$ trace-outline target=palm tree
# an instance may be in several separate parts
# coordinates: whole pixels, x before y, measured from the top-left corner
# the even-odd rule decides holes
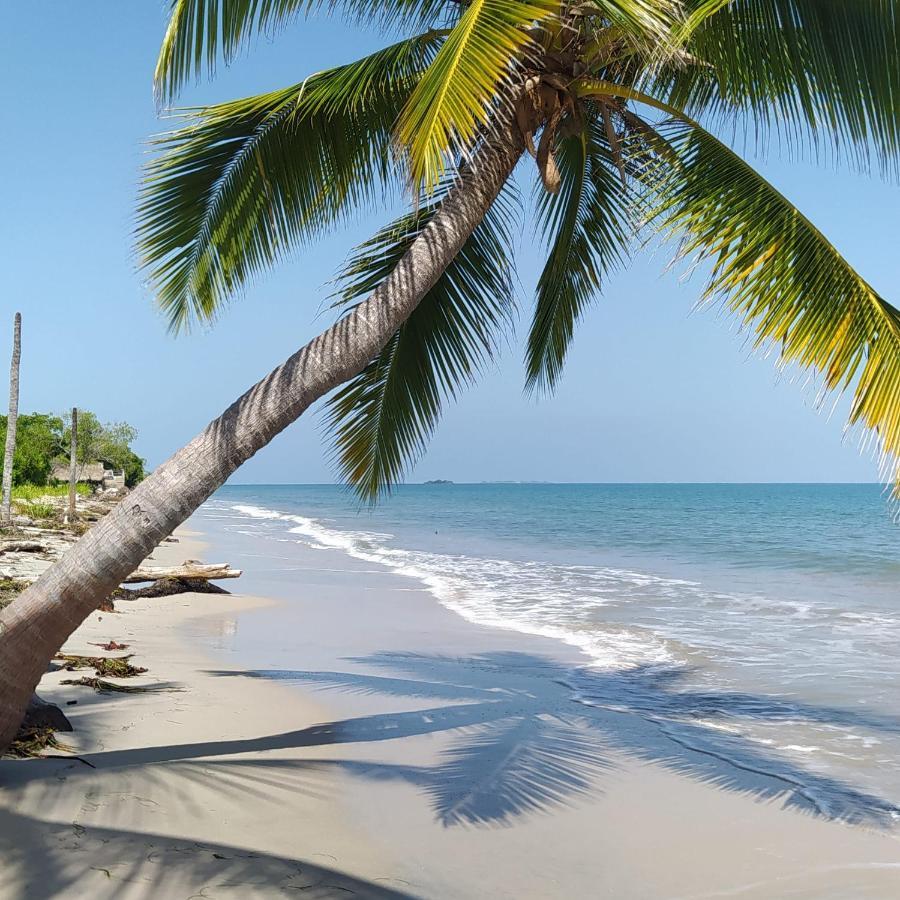
[[[512,304],[508,247],[516,182],[509,177],[526,151],[536,159],[539,181],[536,215],[549,252],[539,281],[526,352],[527,385],[536,391],[554,388],[578,318],[634,244],[652,234],[675,234],[681,254],[705,263],[710,274],[704,297],[722,303],[754,333],[758,348],[776,348],[782,363],[818,372],[825,390],[852,392],[850,422],[873,437],[887,467],[900,451],[900,315],[859,276],[810,222],[713,131],[744,126],[760,140],[811,151],[894,177],[900,160],[900,0],[412,0],[350,0],[340,7],[352,18],[412,35],[356,62],[317,73],[286,89],[187,112],[186,125],[157,139],[139,205],[139,249],[150,281],[174,329],[213,320],[229,298],[283,256],[388,196],[407,196],[411,210],[357,250],[341,280],[338,320],[253,387],[157,470],[0,616],[0,747],[9,739],[49,658],[106,593],[241,465],[317,400],[335,389],[328,412],[341,471],[365,498],[374,498],[422,450],[444,402],[476,375],[503,332]],[[255,33],[274,30],[321,4],[301,0],[175,0],[156,71],[158,97],[169,104],[186,81],[242,50]]]
[[[2,477],[2,500],[0,500],[0,525],[8,525],[11,520],[12,479],[16,442],[19,393],[19,376],[21,353],[21,313],[17,312],[14,318],[14,334],[11,364],[9,402]]]

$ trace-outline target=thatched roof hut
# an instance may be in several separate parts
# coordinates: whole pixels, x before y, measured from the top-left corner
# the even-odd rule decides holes
[[[95,485],[101,485],[113,474],[111,470],[106,468],[102,462],[80,464],[76,466],[77,481]],[[54,466],[50,477],[56,481],[69,482],[70,468],[68,463],[59,463]]]

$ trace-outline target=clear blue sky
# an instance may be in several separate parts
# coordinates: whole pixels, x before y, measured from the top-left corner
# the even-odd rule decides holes
[[[22,410],[60,411],[73,405],[94,409],[104,420],[128,420],[140,430],[138,449],[153,466],[177,449],[236,396],[330,321],[320,308],[329,281],[352,246],[380,222],[373,217],[332,236],[253,286],[210,331],[172,339],[141,282],[132,251],[133,210],[145,138],[166,126],[155,117],[150,76],[166,18],[164,0],[53,2],[7,6],[2,33],[4,136],[2,144],[2,280],[0,284],[0,366],[8,359],[12,312],[23,311]],[[663,271],[666,257],[642,258],[611,281],[577,335],[563,384],[554,399],[536,401],[524,396],[520,348],[539,260],[530,231],[525,231],[519,255],[524,306],[518,335],[488,377],[449,409],[425,458],[410,479],[530,479],[575,481],[875,481],[876,467],[842,439],[843,417],[817,414],[808,391],[777,378],[771,362],[750,357],[734,327],[711,311],[690,312],[703,281],[682,282]],[[789,161],[774,151],[759,165],[822,229],[887,299],[900,301],[900,197],[895,185]],[[185,95],[184,103],[222,100],[290,83],[380,44],[379,36],[322,19],[296,25]],[[282,435],[238,473],[234,481],[333,481],[319,417],[312,413]]]

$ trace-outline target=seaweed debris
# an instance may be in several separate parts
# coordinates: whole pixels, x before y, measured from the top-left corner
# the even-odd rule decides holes
[[[143,686],[120,685],[95,677],[85,676],[79,679],[61,680],[60,685],[73,685],[89,687],[93,688],[99,692],[120,693],[143,693],[181,690],[177,688],[151,685]]]
[[[15,758],[34,758],[42,756],[47,749],[59,750],[65,752],[71,752],[72,749],[58,740],[53,728],[48,726],[33,726],[22,728],[3,755]]]
[[[147,668],[131,665],[129,661],[133,655],[128,655],[121,657],[93,657],[74,654],[60,653],[55,658],[63,663],[62,667],[67,671],[73,671],[84,668],[94,668],[96,676],[103,676],[123,678],[132,677],[147,672]]]

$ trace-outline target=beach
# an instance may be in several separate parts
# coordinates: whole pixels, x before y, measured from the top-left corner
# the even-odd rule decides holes
[[[900,0],[619,0],[578,3],[172,0],[147,3],[19,5],[6,8],[7,109],[16,134],[5,142],[5,266],[0,341],[0,900],[339,900],[900,900],[900,256],[894,247],[900,221]]]
[[[119,613],[95,613],[65,645],[73,653],[88,653],[94,642],[122,641],[149,672],[129,682],[165,689],[141,694],[97,694],[84,687],[58,685],[67,673],[48,673],[39,692],[66,710],[76,730],[61,737],[77,757],[0,762],[3,860],[0,897],[333,897],[888,898],[900,895],[900,848],[893,804],[882,797],[736,739],[707,719],[692,723],[642,706],[633,696],[641,675],[587,666],[583,650],[553,638],[473,623],[440,603],[417,579],[295,540],[276,543],[244,528],[222,528],[207,510],[153,554],[152,563],[166,565],[195,557],[242,567],[241,594],[188,594],[118,603]]]

